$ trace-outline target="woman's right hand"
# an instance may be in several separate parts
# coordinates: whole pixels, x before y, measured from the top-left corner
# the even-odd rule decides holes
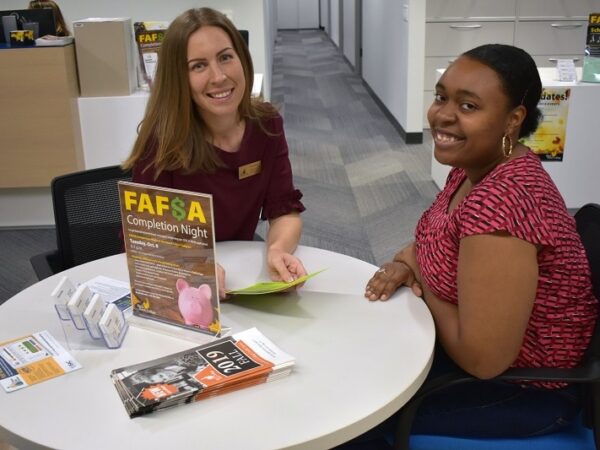
[[[388,300],[391,296],[400,286],[405,285],[411,288],[414,294],[418,296],[422,296],[422,288],[410,266],[402,261],[393,261],[384,264],[380,269],[376,271],[373,277],[368,281],[365,292],[365,297],[371,301],[379,300],[384,301]]]

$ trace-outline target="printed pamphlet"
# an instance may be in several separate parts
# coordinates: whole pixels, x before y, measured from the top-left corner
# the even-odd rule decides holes
[[[139,57],[140,71],[145,84],[151,86],[154,79],[158,57],[158,52],[166,30],[169,24],[168,22],[156,21],[148,22],[134,22],[134,31]]]
[[[553,87],[544,87],[541,96],[538,106],[543,115],[543,119],[534,133],[526,138],[521,139],[520,142],[529,147],[539,156],[542,161],[563,161],[568,117],[569,101],[571,93],[571,88]]]
[[[298,285],[319,274],[327,269],[324,269],[317,271],[298,278],[290,282],[274,281],[260,282],[245,288],[229,290],[225,291],[229,295],[257,295],[266,294],[284,291]]]
[[[600,82],[600,12],[592,13],[589,16],[586,39],[585,53],[582,74],[582,81],[591,82]]]
[[[119,182],[123,232],[130,280],[132,312],[131,323],[140,326],[191,339],[198,338],[198,332],[217,336],[221,331],[218,289],[217,285],[212,196],[199,193],[126,182]]]
[[[125,313],[127,313],[131,306],[130,286],[128,282],[118,280],[104,276],[99,275],[89,280],[85,283],[93,293],[99,294],[106,304],[114,303],[119,309]]]
[[[82,367],[48,331],[44,330],[30,335],[9,341],[0,344],[0,383],[6,392],[12,392],[33,385],[78,369]]]
[[[212,396],[277,379],[289,374],[295,362],[294,358],[282,350],[255,328],[252,328],[184,351],[146,362],[113,370],[110,375],[128,414],[132,418],[161,409],[200,400]]]

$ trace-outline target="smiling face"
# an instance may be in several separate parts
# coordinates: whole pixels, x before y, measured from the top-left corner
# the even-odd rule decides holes
[[[239,106],[245,91],[245,79],[242,64],[227,33],[222,28],[211,26],[203,26],[190,35],[187,46],[187,62],[189,82],[192,97],[204,121],[211,129],[237,119]]]
[[[438,162],[464,169],[475,178],[482,173],[484,174],[504,159],[501,144],[503,135],[508,133],[516,144],[516,133],[523,118],[522,108],[511,108],[501,80],[494,70],[482,63],[464,56],[457,59],[445,72],[436,85],[435,96],[427,115],[434,142],[434,156]]]

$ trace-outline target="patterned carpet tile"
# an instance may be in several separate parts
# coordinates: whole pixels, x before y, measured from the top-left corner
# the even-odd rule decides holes
[[[322,67],[323,64],[330,64],[332,61],[332,59],[339,63],[343,62],[341,56],[337,55],[332,56],[332,52],[330,48],[322,49],[312,47],[309,52],[307,52],[306,56],[308,63],[310,63],[312,67]]]
[[[295,151],[291,158],[292,165],[294,168],[295,180],[302,178],[307,179],[306,183],[310,183],[315,181],[330,185],[336,188],[342,187],[348,190],[349,184],[346,171],[340,162],[339,153],[336,147],[326,146],[320,147],[329,149],[326,151],[321,151],[319,159],[307,154],[300,156]],[[324,158],[321,157],[326,154],[329,155]],[[338,157],[336,159],[336,152]]]
[[[419,193],[406,172],[397,172],[393,174],[374,182],[357,186],[352,187],[361,218],[393,208],[400,203],[411,201],[415,201],[421,197]]]
[[[296,114],[288,109],[286,107],[285,116],[286,128],[297,127],[297,128],[306,129],[332,130],[332,124],[329,118],[322,115],[314,115]],[[288,102],[290,98],[295,97],[286,94],[284,97],[284,102]],[[305,106],[314,106],[314,102],[310,105]]]
[[[305,38],[301,39],[302,44],[305,45],[316,44],[320,44],[324,42],[324,38],[320,36],[317,36],[313,37]]]
[[[286,113],[298,115],[308,115],[329,119],[331,115],[329,111],[324,108],[320,102],[313,105],[309,105],[296,103],[289,103],[289,101],[286,105]],[[312,96],[310,97],[316,98],[320,95],[318,91],[312,91],[307,93],[307,96]],[[301,92],[296,92],[299,94]],[[291,90],[292,92],[295,90]]]
[[[381,265],[386,262],[392,260],[396,252],[414,240],[414,231],[418,220],[423,212],[427,209],[431,202],[429,199],[416,197],[404,202],[400,202],[383,210],[361,219],[368,237],[369,245],[374,257],[375,263]]]
[[[340,136],[336,136],[335,141],[340,149],[341,155],[345,164],[348,165],[373,157],[392,150],[388,141],[381,136],[361,137],[362,138]],[[355,169],[356,172],[361,169]]]
[[[280,72],[283,73],[285,78],[284,85],[286,88],[301,89],[306,91],[315,90],[319,88],[318,82],[315,78],[311,70],[306,69],[301,72],[306,72],[298,75],[299,69],[289,69],[289,72],[284,71]]]
[[[310,168],[319,164],[324,165],[332,164],[342,167],[344,163],[340,152],[340,148],[329,140],[323,139],[312,139],[308,136],[307,139],[298,139],[288,136],[287,140],[290,150],[290,158],[295,162],[311,163]],[[295,172],[300,176],[306,176],[302,171],[302,167],[298,167],[294,166]]]
[[[294,104],[312,107],[325,106],[322,98],[319,94],[319,96],[304,95],[299,93],[297,94],[284,94],[281,103],[288,104]]]
[[[2,249],[0,253],[0,304],[37,280],[34,272],[29,260],[31,256],[48,251],[56,247],[56,234],[54,229],[41,229],[11,230],[0,230],[0,245]]]
[[[405,168],[402,163],[402,159],[398,152],[389,151],[377,152],[372,156],[346,165],[346,168],[351,186],[355,189],[367,185],[380,181],[395,174],[404,172]],[[400,182],[403,180],[393,180],[393,182]]]

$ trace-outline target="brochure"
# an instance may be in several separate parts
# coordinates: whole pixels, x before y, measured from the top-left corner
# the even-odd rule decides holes
[[[119,182],[119,190],[124,239],[130,282],[132,311],[131,324],[195,340],[199,337],[198,332],[217,336],[221,331],[218,289],[217,284],[212,195],[127,182]]]
[[[541,96],[538,106],[543,115],[543,119],[534,133],[527,137],[518,141],[531,148],[533,152],[537,154],[542,161],[562,161],[564,157],[564,153],[568,118],[569,102],[571,93],[571,89],[567,87],[544,87]]]
[[[229,290],[225,291],[227,295],[255,295],[266,294],[284,291],[292,287],[296,286],[321,273],[327,269],[322,269],[320,270],[306,275],[291,282],[275,281],[260,282],[245,288]]]
[[[589,15],[586,39],[585,53],[582,74],[582,81],[591,82],[600,82],[600,11]]]
[[[140,68],[141,75],[145,84],[151,86],[155,76],[156,67],[158,60],[158,53],[167,28],[170,23],[162,21],[147,21],[145,22],[134,22],[134,33],[138,51]]]
[[[78,369],[82,367],[48,331],[44,330],[30,335],[9,341],[0,344],[0,383],[6,392],[12,392],[33,385]]]
[[[99,275],[86,282],[86,284],[93,293],[99,294],[106,303],[113,303],[122,311],[127,313],[131,306],[130,286],[129,283],[104,276]]]
[[[124,405],[128,414],[132,418],[161,409],[200,400],[211,396],[278,379],[289,374],[295,362],[294,358],[280,349],[256,328],[252,328],[184,351],[146,362],[117,369],[111,372],[111,378]]]

